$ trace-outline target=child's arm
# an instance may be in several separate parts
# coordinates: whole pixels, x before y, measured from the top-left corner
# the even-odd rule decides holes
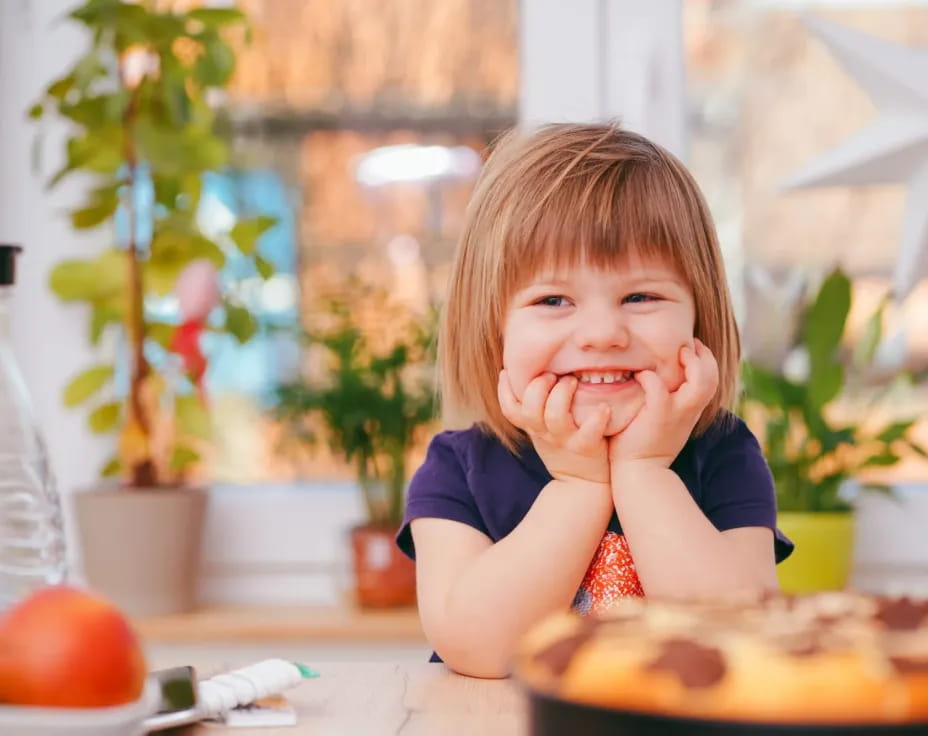
[[[614,510],[608,485],[554,480],[546,485],[522,521],[509,535],[495,544],[482,533],[465,524],[444,519],[424,518],[412,521],[411,528],[416,550],[418,602],[423,629],[430,643],[450,668],[462,674],[479,677],[506,677],[515,644],[526,629],[552,611],[568,609]]]
[[[682,597],[687,598],[740,596],[755,597],[768,590],[777,590],[772,530],[752,526],[719,532],[700,509],[679,477],[671,469],[642,461],[630,461],[614,466],[612,474],[616,509],[629,545],[643,589],[648,597]]]
[[[610,441],[610,471],[615,507],[632,554],[643,589],[648,597],[685,597],[756,596],[777,587],[772,531],[758,526],[719,532],[705,515],[678,476],[669,468],[718,384],[718,368],[712,353],[697,340],[694,347],[680,350],[685,382],[674,392],[669,392],[655,373],[648,371],[635,375],[645,392],[645,405],[628,427]]]
[[[613,510],[606,443],[603,435],[610,416],[605,406],[578,427],[571,418],[570,407],[577,384],[575,377],[539,376],[528,385],[521,397],[516,397],[503,371],[499,383],[500,408],[509,421],[527,433],[553,480],[544,487],[523,520],[508,536],[494,544],[488,537],[463,523],[425,517],[411,523],[416,552],[420,615],[426,635],[447,664],[460,673],[476,676],[505,677],[516,641],[528,627],[552,611],[568,608],[607,526]],[[506,488],[497,489],[504,503]]]

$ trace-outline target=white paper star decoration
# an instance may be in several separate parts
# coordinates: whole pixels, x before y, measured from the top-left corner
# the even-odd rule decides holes
[[[919,279],[928,274],[928,50],[907,48],[815,17],[805,17],[805,22],[866,91],[881,115],[869,126],[818,158],[783,183],[786,188],[807,188],[829,186],[858,186],[899,183],[907,185],[907,201],[893,282],[894,297],[900,302],[909,294]]]

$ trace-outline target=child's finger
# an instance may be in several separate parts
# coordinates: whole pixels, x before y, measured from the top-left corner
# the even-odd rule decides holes
[[[688,345],[684,345],[680,348],[679,355],[679,360],[683,370],[683,380],[681,387],[694,384],[700,382],[700,361],[697,355],[695,348]]]
[[[505,370],[500,372],[498,383],[498,398],[501,410],[504,417],[520,429],[524,429],[521,414],[521,406],[512,389]]]
[[[655,371],[649,370],[635,372],[634,378],[641,386],[645,395],[645,406],[655,406],[664,403],[669,395],[667,389],[662,380]]]
[[[523,394],[521,401],[521,414],[528,430],[540,433],[546,431],[544,415],[544,409],[550,392],[556,380],[556,375],[549,373],[544,373],[530,381]]]
[[[585,419],[570,442],[571,446],[580,449],[584,449],[597,446],[602,441],[611,416],[611,409],[607,404],[603,403],[597,406],[595,411]]]
[[[576,391],[577,383],[576,377],[569,375],[560,378],[550,391],[544,409],[544,423],[548,430],[555,435],[563,437],[568,436],[576,432],[577,428],[570,411],[570,406]]]
[[[718,362],[711,350],[700,342],[697,342],[697,355],[701,364],[709,395],[714,395],[719,383],[719,367]]]
[[[712,387],[710,393],[714,393],[719,381],[719,368],[717,359],[709,348],[699,340],[695,339],[695,349],[696,355],[707,384]]]
[[[685,376],[684,382],[675,394],[675,403],[682,408],[695,408],[702,409],[714,394],[718,384],[718,366],[712,353],[701,343],[697,341],[695,349],[684,347],[681,351],[681,362],[683,363]]]

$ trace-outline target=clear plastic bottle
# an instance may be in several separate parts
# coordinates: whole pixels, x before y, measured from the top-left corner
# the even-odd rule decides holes
[[[31,400],[13,351],[10,338],[10,313],[12,292],[15,279],[15,258],[21,250],[20,246],[0,244],[0,612],[25,596],[36,587],[63,582],[66,576],[66,559],[60,500],[50,467],[46,446],[36,424]]]

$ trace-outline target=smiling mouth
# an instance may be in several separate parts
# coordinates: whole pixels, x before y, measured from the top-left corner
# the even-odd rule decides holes
[[[581,371],[572,373],[578,380],[580,384],[617,384],[626,383],[634,378],[635,371],[626,370],[624,371]]]

